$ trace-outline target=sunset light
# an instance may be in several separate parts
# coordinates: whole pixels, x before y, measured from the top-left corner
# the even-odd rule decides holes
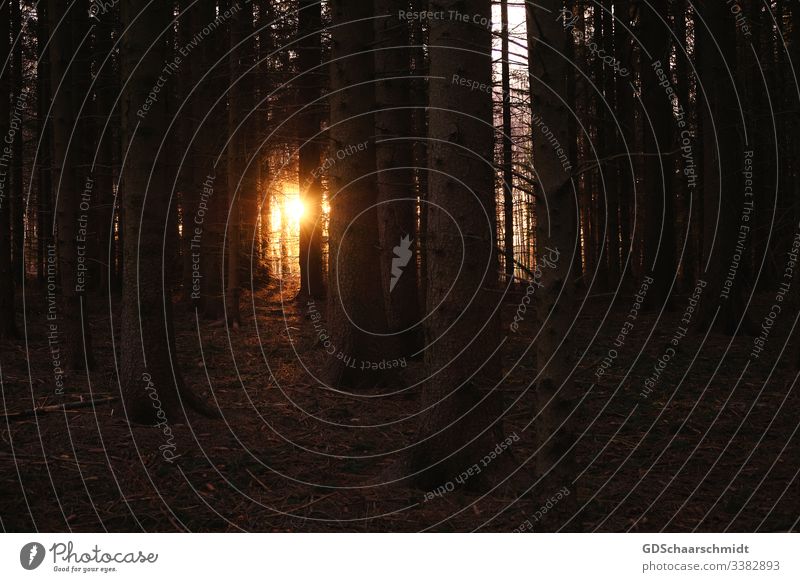
[[[296,197],[287,197],[286,202],[286,211],[289,218],[296,222],[300,222],[303,217],[305,211],[304,206],[300,199],[298,194]]]

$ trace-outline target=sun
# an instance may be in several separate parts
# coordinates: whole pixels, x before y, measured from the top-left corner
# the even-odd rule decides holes
[[[304,205],[298,196],[287,199],[286,204],[286,211],[289,217],[293,220],[299,222],[303,218],[305,211]]]

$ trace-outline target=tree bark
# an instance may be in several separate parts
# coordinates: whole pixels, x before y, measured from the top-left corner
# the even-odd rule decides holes
[[[18,127],[14,134],[12,147],[12,183],[11,204],[13,240],[12,257],[12,267],[16,283],[20,285],[25,274],[24,250],[25,236],[24,224],[25,220],[26,206],[24,198],[24,177],[23,138],[24,116],[28,94],[25,90],[23,74],[23,53],[26,39],[30,31],[23,29],[22,13],[20,9],[20,0],[9,0],[11,9],[11,32],[13,56],[11,65],[12,69],[12,115]]]
[[[567,332],[575,315],[574,290],[570,275],[571,265],[570,257],[580,251],[577,230],[576,187],[570,172],[570,165],[559,159],[558,151],[537,133],[534,137],[534,162],[539,180],[539,191],[536,198],[537,218],[537,265],[541,271],[540,286],[537,291],[537,315],[541,328],[536,348],[539,381],[536,390],[537,417],[534,422],[538,444],[541,448],[536,458],[537,475],[542,479],[540,491],[548,495],[563,486],[572,484],[577,472],[573,447],[578,436],[574,410],[578,401],[577,387],[573,379],[573,341]],[[567,144],[570,114],[565,103],[570,64],[561,56],[570,40],[563,25],[552,16],[559,11],[562,3],[557,0],[546,0],[535,5],[527,3],[527,18],[531,97],[532,109],[555,134],[561,144]],[[545,527],[552,528],[562,525],[565,517],[572,517],[577,495],[572,494],[549,516]]]
[[[642,54],[642,98],[645,114],[643,125],[645,151],[648,155],[644,161],[644,188],[646,195],[645,273],[656,281],[650,288],[645,302],[650,308],[661,309],[664,305],[671,307],[670,297],[677,275],[675,260],[675,199],[672,192],[672,179],[674,174],[673,139],[673,103],[663,87],[655,66],[665,74],[671,85],[670,62],[672,49],[666,4],[654,4],[650,7],[644,5],[640,7],[641,34],[645,49]]]
[[[122,97],[122,115],[125,149],[128,153],[123,175],[125,221],[124,276],[120,350],[119,355],[123,401],[129,421],[169,425],[180,421],[189,407],[210,415],[214,413],[185,387],[176,359],[169,278],[162,268],[162,256],[153,250],[162,248],[169,184],[162,133],[167,120],[167,103],[163,94],[148,102],[146,111],[144,100],[152,89],[158,85],[170,52],[162,35],[172,21],[170,3],[154,3],[143,9],[135,0],[123,0],[121,6],[123,35],[121,52],[124,78],[129,79]]]
[[[386,334],[386,317],[383,307],[378,255],[379,241],[376,205],[374,99],[372,45],[372,3],[352,0],[340,0],[332,3],[334,26],[331,77],[330,116],[331,158],[335,160],[330,171],[330,222],[328,312],[330,331],[336,354],[329,357],[327,377],[330,385],[359,386],[376,381],[376,374],[359,370],[363,362],[378,363],[386,357],[376,334]]]
[[[227,103],[224,98],[214,106],[214,100],[226,92],[228,85],[224,67],[216,61],[228,51],[228,38],[223,25],[203,41],[205,69],[217,66],[208,76],[208,87],[202,90],[208,95],[208,100],[203,101],[202,113],[207,125],[201,145],[203,152],[201,158],[202,170],[199,174],[201,203],[205,202],[207,206],[202,226],[202,285],[203,313],[206,318],[215,321],[223,320],[225,308],[223,300],[223,265],[225,224],[227,204],[227,158],[222,154],[216,164],[218,152],[222,152],[228,123]],[[203,18],[197,26],[198,31],[215,19],[214,2],[201,3]],[[230,0],[218,0],[218,10],[220,14],[226,13],[231,5]],[[212,106],[214,110],[206,117]]]
[[[427,305],[436,312],[426,320],[425,383],[423,387],[423,415],[410,467],[414,482],[429,490],[457,478],[505,438],[502,427],[502,404],[497,388],[500,366],[497,350],[500,340],[497,282],[498,262],[495,234],[494,144],[493,103],[490,92],[472,91],[452,83],[454,75],[480,85],[492,86],[491,31],[488,27],[441,17],[430,21],[430,49],[429,200],[427,232]],[[490,0],[431,0],[430,11],[467,13],[491,21]],[[506,464],[501,458],[469,482],[469,487],[484,487],[500,473]]]
[[[745,163],[745,155],[740,136],[742,114],[737,103],[735,81],[736,32],[733,16],[725,5],[709,0],[697,5],[702,21],[698,18],[696,34],[700,76],[699,86],[704,93],[704,102],[702,106],[703,126],[704,249],[703,276],[707,283],[701,303],[701,316],[698,321],[703,330],[713,324],[713,329],[730,335],[737,331],[753,331],[753,326],[744,310],[746,286],[744,277],[750,245],[749,215],[752,210],[753,196],[745,197],[742,186],[741,173]]]
[[[634,175],[634,159],[629,155],[636,147],[634,137],[635,111],[632,82],[634,78],[633,71],[632,37],[629,0],[614,0],[615,21],[615,54],[621,66],[631,73],[627,76],[616,75],[616,116],[620,124],[619,136],[620,149],[615,153],[623,155],[618,161],[619,175],[619,227],[622,275],[623,279],[630,280],[632,272],[634,257],[631,227],[634,223],[632,213],[634,207],[632,193],[636,192],[636,183]]]
[[[11,229],[10,212],[11,208],[9,188],[10,184],[9,176],[10,170],[6,162],[0,165],[0,339],[15,338],[17,334],[15,322],[14,290],[14,280],[11,259]],[[10,110],[10,69],[7,65],[0,69],[0,135],[6,136],[9,130]],[[9,4],[0,6],[0,63],[6,63],[9,55]]]
[[[609,289],[616,289],[620,281],[620,274],[619,191],[620,184],[619,161],[616,160],[604,166],[605,187],[604,192],[607,226],[605,236],[607,275],[607,285]],[[617,125],[618,97],[616,91],[616,78],[622,76],[621,71],[616,71],[607,65],[604,70],[603,83],[605,98],[605,110],[602,118],[604,123],[602,148],[604,157],[614,156],[619,148],[619,131]],[[605,0],[603,14],[603,46],[607,55],[615,55],[617,51],[616,42],[619,37],[613,27],[619,26],[612,14],[613,1]]]
[[[389,333],[395,334],[399,356],[408,356],[419,347],[419,335],[414,331],[419,319],[416,255],[416,193],[414,189],[413,152],[413,112],[410,106],[414,80],[407,78],[411,73],[410,36],[409,24],[397,18],[398,12],[407,4],[401,0],[375,0],[375,14],[381,16],[375,20],[376,109],[375,113],[377,181],[377,209],[380,244],[381,278]]]
[[[114,186],[114,148],[117,117],[115,117],[117,96],[115,82],[116,75],[114,49],[114,12],[98,14],[99,22],[95,22],[95,61],[98,68],[97,79],[95,84],[96,104],[95,134],[98,140],[97,145],[95,172],[95,197],[93,219],[94,229],[97,233],[97,260],[95,286],[103,296],[110,293],[114,258],[113,252]]]
[[[236,330],[241,326],[240,303],[241,286],[239,274],[241,246],[241,199],[245,195],[246,129],[243,125],[246,115],[244,81],[242,76],[246,71],[247,63],[245,47],[240,45],[245,41],[248,30],[248,11],[250,22],[252,28],[252,11],[245,10],[236,14],[229,26],[229,43],[228,66],[229,79],[228,108],[228,132],[229,139],[227,151],[228,169],[227,175],[228,187],[228,209],[226,223],[227,278],[226,299],[226,313],[228,324]]]
[[[40,52],[37,70],[37,134],[40,139],[41,146],[38,152],[37,211],[37,267],[39,283],[45,284],[46,276],[46,248],[52,241],[52,185],[51,176],[52,154],[51,127],[48,116],[50,105],[50,70],[49,51],[46,47],[49,37],[49,30],[47,12],[47,2],[40,2],[37,6],[37,46]]]
[[[509,51],[509,33],[508,0],[501,0],[501,65],[502,107],[502,153],[504,217],[504,269],[507,280],[512,280],[514,276],[514,205],[512,142],[510,74]]]
[[[78,104],[82,102],[84,95],[80,94],[81,77],[70,63],[78,43],[86,32],[83,28],[84,21],[78,13],[83,6],[79,4],[72,5],[62,0],[49,0],[48,11],[51,33],[50,47],[51,87],[59,89],[52,95],[53,105],[53,144],[54,152],[53,167],[56,201],[59,271],[63,303],[59,314],[64,326],[59,326],[63,343],[67,348],[69,369],[82,370],[93,367],[90,332],[88,322],[83,319],[84,288],[78,276],[78,211],[83,191],[87,186],[86,180],[81,181],[82,173],[86,168],[85,149],[73,136],[81,133],[73,126],[80,124]]]
[[[321,44],[322,24],[321,2],[314,0],[299,0],[299,21],[298,32],[301,38],[298,50],[299,73],[303,75],[298,82],[298,98],[304,109],[297,118],[299,157],[299,177],[301,201],[304,211],[300,224],[300,267],[301,279],[300,298],[321,298],[325,295],[323,273],[322,234],[323,230],[322,215],[322,184],[321,157],[322,147],[320,135],[323,103],[319,100],[322,94],[322,48]]]

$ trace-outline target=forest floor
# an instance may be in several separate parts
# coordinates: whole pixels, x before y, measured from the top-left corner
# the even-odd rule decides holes
[[[296,290],[273,284],[244,300],[242,328],[232,333],[223,325],[201,321],[198,329],[194,314],[184,308],[176,316],[179,359],[188,385],[209,397],[210,385],[223,413],[222,421],[192,416],[189,424],[174,425],[176,461],[166,463],[159,450],[165,438],[160,428],[127,425],[118,400],[102,400],[118,394],[106,302],[90,306],[95,355],[104,365],[91,374],[91,392],[85,376],[71,376],[64,396],[55,397],[42,292],[30,291],[26,308],[27,340],[2,344],[0,378],[5,418],[0,419],[0,529],[7,531],[512,531],[530,520],[547,500],[524,490],[534,481],[532,432],[534,363],[529,348],[533,336],[532,323],[524,320],[517,333],[509,333],[505,361],[503,433],[521,437],[511,448],[512,474],[505,485],[480,494],[455,485],[450,493],[434,497],[406,485],[380,483],[382,473],[393,457],[385,454],[415,441],[420,388],[380,398],[377,394],[350,396],[317,388],[306,369],[316,369],[325,356],[304,306],[290,301]],[[581,437],[576,449],[580,474],[568,487],[580,510],[569,528],[590,531],[783,531],[796,527],[800,509],[797,435],[800,400],[788,353],[774,365],[783,342],[777,325],[761,358],[745,367],[754,338],[687,334],[646,398],[642,387],[679,326],[685,297],[673,314],[642,313],[606,373],[598,379],[595,374],[626,320],[632,300],[624,297],[609,307],[610,296],[590,299],[577,318]],[[32,407],[95,400],[96,405],[33,415]],[[516,299],[509,303],[503,317],[506,331],[516,309]],[[766,306],[756,302],[751,311],[760,323]],[[411,363],[405,373],[421,375],[420,363]]]

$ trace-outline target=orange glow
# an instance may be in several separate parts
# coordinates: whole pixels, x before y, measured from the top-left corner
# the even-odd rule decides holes
[[[305,211],[303,203],[300,201],[299,197],[295,198],[286,198],[286,210],[287,214],[292,220],[296,222],[300,222],[303,217]]]
[[[301,200],[299,191],[295,184],[284,184],[283,189],[282,212],[285,220],[290,221],[294,224],[299,224],[303,217],[305,212],[304,206]]]

